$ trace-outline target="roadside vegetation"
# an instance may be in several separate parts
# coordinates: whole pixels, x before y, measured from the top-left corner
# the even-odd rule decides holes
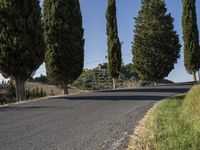
[[[81,75],[71,86],[81,89],[88,90],[100,90],[113,89],[113,80],[110,76],[108,72],[108,64],[106,63],[102,64],[99,64],[99,67],[92,69],[85,69]],[[122,65],[121,68],[119,76],[116,80],[115,78],[115,87],[118,88],[132,88],[140,86],[150,86],[154,85],[155,82],[147,81],[141,81],[139,77],[138,73],[136,73],[132,67],[132,64],[128,64],[126,65]],[[165,79],[163,80],[156,81],[157,84],[169,84],[174,82]]]
[[[166,100],[159,102],[153,107],[142,121],[141,121],[139,126],[135,129],[134,134],[131,140],[130,139],[130,144],[127,150],[199,150],[200,148],[200,89],[200,85],[196,85],[185,95],[178,96],[170,98]]]
[[[1,85],[1,87],[0,92],[1,90],[0,97],[0,105],[12,103],[17,101],[16,96],[15,90],[16,90],[13,82],[9,82],[8,84]],[[41,87],[40,89],[37,85],[37,87],[32,87],[32,89],[27,88],[26,91],[26,100],[30,100],[36,98],[46,97],[47,95],[46,91],[42,89],[44,88]]]
[[[39,76],[41,77],[31,78],[26,84],[26,101],[28,100],[32,100],[32,99],[45,97],[50,96],[62,95],[63,92],[61,88],[57,87],[58,86],[48,84],[47,79],[47,77],[43,75]],[[15,87],[14,83],[9,81],[7,82],[6,83],[3,79],[2,84],[0,84],[0,105],[7,104],[15,102],[17,102],[15,95]],[[87,92],[87,91],[72,87],[69,87],[69,90],[71,94]]]

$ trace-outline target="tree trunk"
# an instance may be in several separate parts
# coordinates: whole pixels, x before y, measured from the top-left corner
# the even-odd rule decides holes
[[[113,77],[113,89],[116,90],[116,81]]]
[[[200,70],[198,70],[198,74],[199,80],[200,82]]]
[[[194,81],[197,81],[196,72],[195,73],[194,71],[193,76]]]
[[[24,81],[20,79],[15,79],[15,83],[16,93],[16,101],[22,101],[26,99],[25,90],[25,81]]]
[[[69,93],[67,84],[64,84],[63,87],[63,93],[64,95],[68,95]]]

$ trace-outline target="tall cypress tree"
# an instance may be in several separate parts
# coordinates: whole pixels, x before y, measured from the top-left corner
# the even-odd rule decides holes
[[[183,0],[183,10],[182,21],[183,31],[184,49],[184,59],[185,67],[187,71],[189,74],[193,74],[195,82],[197,80],[196,77],[196,72],[199,70],[200,66],[200,56],[199,43],[199,39],[197,23],[196,8],[196,0]]]
[[[144,80],[151,81],[155,82],[164,78],[167,77],[171,70],[174,69],[174,65],[179,57],[180,49],[179,39],[177,34],[174,30],[173,21],[174,21],[170,14],[165,13],[167,12],[166,6],[163,0],[143,0],[142,3],[141,9],[136,19],[136,23],[134,33],[135,31],[135,35],[134,39],[132,53],[133,51],[133,64],[134,68],[139,74],[141,79]]]
[[[0,3],[0,71],[4,76],[16,79],[15,80],[16,88],[16,100],[25,100],[25,81],[36,71],[43,61],[44,55],[43,38],[41,20],[41,9],[39,5],[39,0],[1,0]]]
[[[108,5],[106,14],[107,24],[107,36],[108,54],[108,70],[109,74],[113,79],[113,87],[115,90],[115,78],[116,80],[119,76],[119,74],[121,67],[122,60],[121,51],[121,44],[118,35],[117,21],[116,12],[116,1],[114,0],[108,0]]]
[[[51,83],[61,86],[64,90],[64,94],[68,94],[68,90],[67,85],[71,82],[78,78],[81,73],[83,69],[84,55],[84,39],[83,37],[84,31],[82,27],[82,16],[81,14],[79,0],[44,0],[44,18],[45,38],[47,49],[45,60],[47,72],[47,75]]]

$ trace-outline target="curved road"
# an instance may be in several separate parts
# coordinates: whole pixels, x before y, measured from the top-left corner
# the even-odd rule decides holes
[[[193,83],[184,83],[178,84],[164,86],[132,89],[118,90],[114,92],[112,91],[106,91],[90,93],[44,100],[17,105],[11,105],[7,107],[0,108],[0,150],[97,150],[102,149],[108,150],[121,149],[126,144],[127,138],[139,121],[144,115],[147,110],[157,101],[173,95],[179,94],[188,91],[191,87]]]

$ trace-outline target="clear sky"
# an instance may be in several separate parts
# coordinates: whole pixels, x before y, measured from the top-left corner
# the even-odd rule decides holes
[[[85,68],[92,68],[96,67],[98,63],[106,62],[105,56],[107,55],[106,32],[106,24],[105,15],[107,4],[107,0],[80,0],[81,8],[83,19],[83,24],[85,31]],[[118,27],[120,40],[125,43],[122,46],[123,60],[125,64],[131,63],[132,57],[131,49],[132,45],[131,42],[133,41],[134,33],[133,34],[134,26],[134,17],[136,17],[141,6],[141,0],[117,0],[117,9]],[[182,38],[182,28],[181,24],[182,8],[182,0],[165,0],[169,14],[170,12],[175,21],[174,22],[175,29],[178,33],[181,44],[183,45]],[[172,80],[176,82],[191,81],[193,76],[188,75],[184,67],[183,52],[183,48],[182,46],[181,57],[176,65],[174,70],[172,71],[168,77],[168,79]],[[200,0],[196,0],[198,20],[199,32],[200,30]],[[36,73],[36,76],[41,74],[41,73],[45,74],[45,68],[43,64]],[[41,0],[41,5],[43,2]]]

